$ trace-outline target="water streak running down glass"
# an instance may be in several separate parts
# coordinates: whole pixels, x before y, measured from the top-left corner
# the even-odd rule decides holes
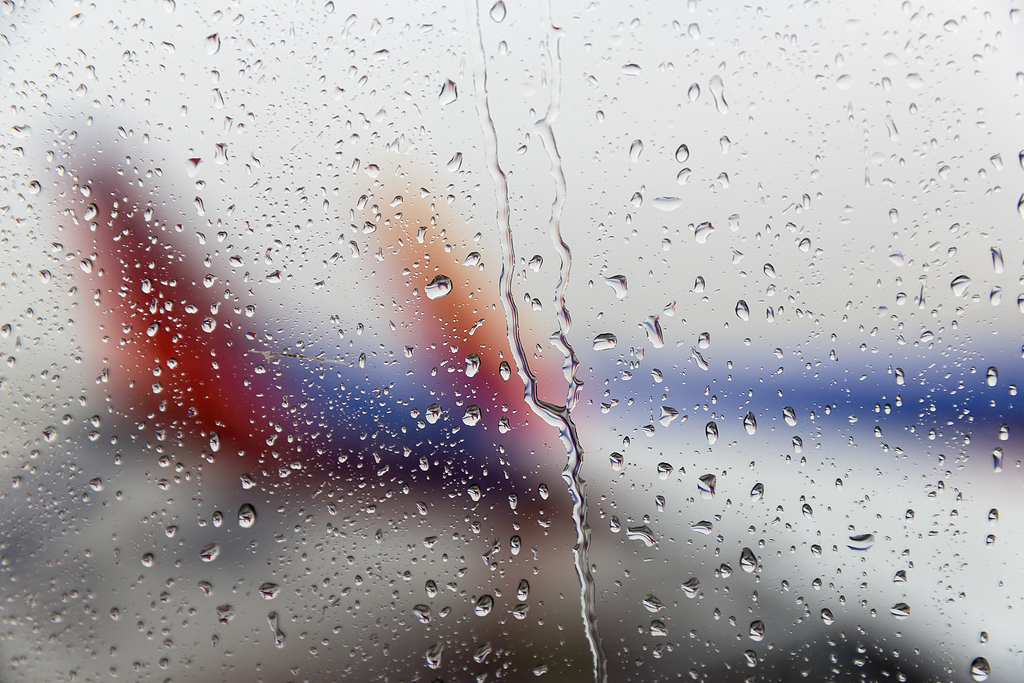
[[[140,6],[75,3],[39,6],[14,0],[3,5],[6,81],[0,341],[4,406],[0,615],[5,623],[0,680],[439,681],[544,678],[567,681],[1014,680],[1024,672],[1016,610],[1024,596],[1012,575],[1022,538],[1019,390],[1024,353],[1024,133],[1020,127],[1024,30],[1016,4],[939,2],[772,6],[696,1],[631,6],[538,2],[231,4],[161,0]]]

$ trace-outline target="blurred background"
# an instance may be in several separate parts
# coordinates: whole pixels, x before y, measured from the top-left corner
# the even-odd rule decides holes
[[[1024,28],[1014,3],[660,3],[292,3],[4,3],[0,317],[0,388],[3,398],[0,563],[0,681],[446,681],[545,678],[568,681],[1017,680],[1023,673],[1018,549],[1024,541],[1018,391],[1024,347],[1024,127]]]

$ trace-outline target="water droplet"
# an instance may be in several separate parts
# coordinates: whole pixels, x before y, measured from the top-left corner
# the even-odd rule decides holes
[[[860,551],[865,551],[871,548],[875,542],[875,538],[873,534],[860,534],[856,535],[851,535],[847,544],[849,549]]]
[[[491,611],[494,605],[494,598],[490,595],[482,595],[476,602],[474,612],[478,617],[483,617],[488,615]]]
[[[259,586],[258,593],[266,600],[271,600],[275,598],[281,593],[280,585],[269,582],[265,582]]]
[[[223,523],[223,514],[219,510],[215,510],[211,516],[212,522],[214,527],[217,528],[221,527]]]
[[[621,299],[625,298],[628,292],[626,276],[622,275],[615,275],[610,277],[604,278],[605,283],[609,285],[614,291],[616,298]]]
[[[812,508],[808,503],[804,503],[801,508],[802,514],[809,519],[813,518],[813,512]]]
[[[517,589],[517,600],[523,601],[527,600],[529,596],[530,587],[529,583],[526,579],[522,579],[519,583]]]
[[[653,206],[658,209],[665,212],[671,212],[682,206],[682,198],[671,196],[658,196],[653,201]]]
[[[219,451],[221,443],[219,433],[215,432],[210,433],[209,443],[210,447],[213,452]]]
[[[278,614],[275,612],[270,612],[267,617],[269,625],[274,635],[274,643],[276,648],[280,649],[284,647],[285,637],[279,626]]]
[[[753,573],[757,566],[757,561],[756,557],[750,548],[746,547],[741,549],[740,564],[744,572],[749,573]]]
[[[765,263],[763,269],[765,275],[769,277],[774,279],[776,276],[776,271],[771,263]]]
[[[638,139],[633,141],[630,147],[629,152],[629,157],[632,162],[637,162],[642,154],[643,149],[643,145],[642,140]]]
[[[699,84],[693,83],[688,90],[688,97],[691,102],[695,102],[699,98],[700,92]]]
[[[646,525],[627,527],[627,538],[630,540],[635,540],[640,541],[647,547],[652,547],[655,543],[653,531]]]
[[[220,551],[220,546],[214,542],[208,544],[201,549],[200,554],[200,559],[204,562],[212,562],[218,558]]]
[[[703,293],[705,289],[706,285],[705,279],[701,276],[697,276],[693,288],[695,293]]]
[[[661,406],[660,411],[659,421],[662,426],[668,427],[671,423],[674,420],[678,417],[679,413],[676,409],[668,406]]]
[[[433,300],[447,296],[451,292],[453,287],[451,279],[444,275],[437,275],[425,286],[424,290],[428,298]]]
[[[896,368],[894,372],[897,384],[897,385],[902,386],[904,385],[906,380],[905,371],[901,368]]]
[[[593,345],[593,349],[596,351],[613,349],[617,343],[617,339],[615,335],[611,333],[601,333],[594,338]]]
[[[997,385],[998,381],[998,369],[994,366],[988,368],[986,375],[986,382],[988,386],[993,387]]]
[[[467,492],[470,497],[474,502],[478,502],[482,496],[482,491],[479,485],[474,484],[468,488]]]
[[[524,620],[526,617],[529,609],[528,605],[524,603],[520,603],[515,606],[512,611],[513,617],[519,620]]]
[[[96,204],[90,203],[86,208],[83,215],[83,219],[86,221],[90,221],[96,218],[98,214],[98,208]]]
[[[550,494],[548,486],[544,483],[538,484],[538,493],[542,500],[547,500]]]
[[[795,411],[792,407],[786,406],[783,410],[783,414],[784,420],[788,426],[795,426],[797,422]]]
[[[438,99],[442,106],[448,105],[454,103],[457,99],[458,94],[456,84],[451,79],[447,79],[442,86]]]
[[[141,564],[145,567],[149,568],[153,566],[155,562],[154,554],[150,553],[147,553],[142,556],[141,560]]]
[[[253,506],[246,502],[245,504],[241,505],[238,511],[238,522],[240,527],[247,529],[253,527],[256,521],[256,512]]]
[[[456,152],[454,156],[451,158],[447,164],[447,170],[450,172],[456,172],[460,170],[462,164],[463,156],[461,152]]]
[[[696,577],[693,577],[682,584],[682,588],[687,598],[692,599],[696,597],[699,591],[700,583]]]
[[[717,479],[715,475],[709,473],[701,476],[698,482],[698,490],[700,491],[702,498],[709,499],[714,497],[716,490]]]
[[[750,624],[748,634],[751,640],[758,642],[762,641],[765,636],[765,626],[764,622],[760,620],[756,620]]]
[[[648,340],[655,349],[664,348],[664,341],[663,332],[660,323],[660,317],[657,315],[652,315],[642,324],[647,335]]]
[[[744,321],[749,321],[749,308],[747,304],[744,300],[739,300],[736,305],[735,312],[738,318]]]
[[[651,594],[647,594],[642,601],[643,606],[651,613],[656,613],[666,607],[658,598]]]
[[[718,427],[714,421],[709,421],[706,425],[705,431],[707,440],[709,445],[713,445],[717,441],[719,434]]]
[[[503,0],[498,0],[492,7],[490,11],[490,16],[495,22],[499,23],[503,21],[506,15],[506,8]]]
[[[219,52],[221,45],[219,34],[215,33],[208,36],[205,40],[205,48],[208,55],[213,55]]]
[[[799,241],[798,246],[801,252],[805,252],[809,251],[811,244],[810,238],[804,238]]]
[[[835,619],[832,613],[829,609],[825,608],[821,610],[821,618],[825,625],[830,625],[834,623]]]
[[[747,415],[744,418],[743,423],[745,431],[750,435],[754,435],[756,433],[757,425],[756,418],[752,411],[748,411]]]
[[[504,381],[506,381],[510,378],[511,374],[511,369],[509,363],[506,361],[502,361],[499,366],[499,374]]]
[[[752,488],[750,494],[751,500],[755,502],[763,498],[765,489],[763,483],[757,482]]]
[[[413,607],[413,612],[420,623],[427,624],[431,622],[431,611],[428,605],[418,604]]]
[[[695,227],[695,239],[698,244],[705,244],[710,236],[715,230],[714,226],[709,222],[704,222]]]
[[[989,663],[985,657],[978,657],[971,662],[970,669],[970,675],[973,680],[980,683],[987,680],[991,673],[991,669]]]
[[[728,113],[728,106],[724,96],[724,83],[720,76],[716,75],[710,79],[709,87],[712,93],[718,112],[724,115]]]
[[[467,356],[465,360],[465,373],[467,377],[474,377],[479,371],[481,364],[480,356],[474,353]]]
[[[962,274],[952,280],[950,286],[954,295],[958,297],[964,297],[971,282],[971,279],[967,276]]]
[[[204,332],[208,333],[212,333],[216,326],[216,321],[211,317],[206,317],[201,323],[201,328]]]
[[[650,632],[651,636],[660,637],[665,637],[669,634],[667,628],[663,622],[659,620],[652,620],[650,627]]]
[[[689,156],[689,152],[687,144],[680,144],[675,153],[675,157],[676,161],[680,163],[684,163],[688,160]]]
[[[712,522],[705,520],[701,521],[690,525],[690,530],[696,533],[700,533],[704,535],[708,535],[712,532],[713,528]]]
[[[908,618],[910,615],[910,607],[907,603],[901,602],[893,606],[890,611],[893,616],[900,620]]]
[[[1007,441],[1009,438],[1009,428],[1008,424],[1002,424],[999,429],[998,436],[999,440],[1003,441]]]
[[[463,422],[468,426],[474,426],[479,423],[482,417],[482,412],[479,406],[475,405],[470,405],[466,407],[463,417]]]
[[[609,456],[610,465],[613,471],[621,471],[624,461],[623,455],[617,452],[612,452]]]
[[[995,526],[999,519],[999,514],[998,509],[994,508],[989,511],[988,516],[988,520],[991,525]]]

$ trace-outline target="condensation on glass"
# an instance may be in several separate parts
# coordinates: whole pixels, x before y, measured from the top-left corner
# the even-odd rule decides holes
[[[1019,7],[1002,3],[745,4],[696,1],[629,6],[589,3],[257,3],[39,4],[3,3],[4,70],[0,377],[4,408],[1,567],[3,681],[562,680],[568,681],[1017,680],[1022,672],[1017,559],[1021,531],[1020,379],[1024,320],[1024,134],[1020,125],[1024,36]]]

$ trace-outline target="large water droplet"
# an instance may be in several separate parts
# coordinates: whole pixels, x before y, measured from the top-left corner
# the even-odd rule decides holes
[[[688,90],[688,97],[691,102],[695,102],[699,98],[700,92],[699,84],[693,83]]]
[[[207,54],[212,55],[216,54],[221,49],[221,42],[219,34],[215,33],[208,36],[205,40],[205,47]]]
[[[258,593],[266,600],[271,600],[275,598],[280,594],[281,590],[280,586],[277,584],[269,582],[265,582],[259,586]]]
[[[757,565],[757,561],[756,557],[750,548],[746,547],[741,549],[740,564],[744,572],[749,573],[753,573],[755,570]]]
[[[200,552],[200,559],[204,562],[211,562],[217,559],[220,552],[220,548],[218,544],[214,542],[215,543],[210,543],[203,547]]]
[[[654,534],[648,525],[640,525],[642,526],[628,527],[627,530],[627,538],[630,540],[635,540],[640,541],[647,547],[652,547],[655,543]]]
[[[686,597],[692,599],[696,597],[699,591],[700,583],[697,577],[693,577],[682,584],[682,588]]]
[[[716,75],[710,79],[709,87],[712,93],[718,112],[724,115],[728,113],[728,106],[724,96],[724,84],[720,76]]]
[[[660,323],[660,317],[656,315],[649,316],[643,324],[648,340],[655,349],[664,348],[664,338],[662,329]]]
[[[707,440],[709,445],[713,445],[717,441],[719,434],[718,428],[714,420],[707,423],[705,432]]]
[[[997,385],[998,381],[998,369],[994,366],[988,368],[986,375],[986,382],[988,386],[993,387]]]
[[[952,280],[950,286],[954,295],[958,297],[964,297],[971,282],[971,279],[967,276],[962,274]]]
[[[756,418],[752,411],[748,411],[747,415],[744,418],[743,423],[745,431],[750,435],[754,435],[756,433],[757,425]]]
[[[418,604],[413,607],[413,613],[419,622],[425,624],[430,623],[431,619],[431,611],[428,605]]]
[[[495,22],[499,23],[503,21],[506,15],[506,8],[503,0],[498,0],[492,7],[490,11],[490,16]]]
[[[470,405],[466,407],[463,417],[463,422],[468,426],[474,426],[478,424],[482,417],[482,411],[478,405]]]
[[[451,292],[453,287],[451,279],[444,275],[437,275],[425,286],[424,290],[428,298],[433,300],[447,296]]]
[[[431,669],[436,669],[440,668],[442,661],[442,655],[444,647],[442,643],[436,643],[428,648],[425,655],[427,666]]]
[[[784,420],[788,426],[795,426],[797,422],[795,411],[792,407],[786,406],[783,410],[783,414]]]
[[[744,321],[749,321],[749,308],[747,304],[744,300],[739,300],[736,305],[735,312],[738,318]]]
[[[991,669],[989,663],[985,657],[978,657],[972,661],[970,668],[970,674],[972,679],[980,683],[987,680],[991,673]]]
[[[279,626],[278,614],[275,612],[270,612],[268,615],[268,622],[274,635],[274,643],[276,648],[280,649],[284,647],[285,637]]]
[[[241,505],[238,511],[238,518],[239,526],[247,529],[253,527],[256,521],[256,512],[253,506],[246,502],[245,504]]]
[[[494,598],[490,595],[482,595],[477,601],[475,605],[474,612],[478,617],[482,617],[486,616],[491,612],[494,605]]]
[[[502,361],[499,366],[499,374],[504,381],[506,381],[510,378],[511,374],[511,369],[509,363],[506,361]]]
[[[456,84],[451,79],[447,79],[442,86],[438,99],[440,104],[443,106],[454,103],[457,99],[458,94]]]
[[[643,148],[643,142],[639,139],[635,139],[632,143],[629,150],[629,157],[632,162],[637,162],[642,154]]]
[[[622,299],[626,297],[628,292],[627,285],[627,281],[625,275],[614,275],[609,277],[605,278],[605,282],[614,290],[617,299]]]
[[[760,620],[756,620],[750,624],[748,634],[751,640],[758,642],[762,641],[765,636],[765,626],[764,622]]]
[[[763,483],[758,482],[753,486],[751,490],[750,495],[752,501],[757,501],[763,498],[765,489]]]
[[[910,615],[911,608],[907,603],[901,602],[893,606],[890,611],[893,616],[900,620],[908,618]]]
[[[472,377],[477,374],[481,366],[481,361],[480,356],[474,353],[467,356],[465,360],[465,373],[467,377]]]
[[[689,156],[689,152],[687,144],[680,144],[675,153],[675,157],[676,161],[680,163],[684,163],[688,160]]]
[[[826,608],[821,610],[821,618],[825,625],[830,625],[835,622],[835,618],[830,610]]]
[[[875,542],[875,538],[873,534],[860,534],[856,535],[851,535],[847,544],[849,549],[860,551],[865,551],[871,548]]]
[[[698,482],[698,489],[701,494],[702,498],[709,499],[714,497],[716,490],[717,479],[715,475],[709,473],[701,476]]]
[[[695,227],[695,239],[698,244],[704,244],[715,230],[714,226],[709,222],[704,222]]]
[[[617,343],[617,339],[615,335],[611,333],[601,333],[594,338],[593,345],[593,349],[596,351],[613,349]]]
[[[642,601],[643,606],[651,613],[656,613],[661,610],[665,609],[665,605],[655,596],[651,594],[647,594]]]

